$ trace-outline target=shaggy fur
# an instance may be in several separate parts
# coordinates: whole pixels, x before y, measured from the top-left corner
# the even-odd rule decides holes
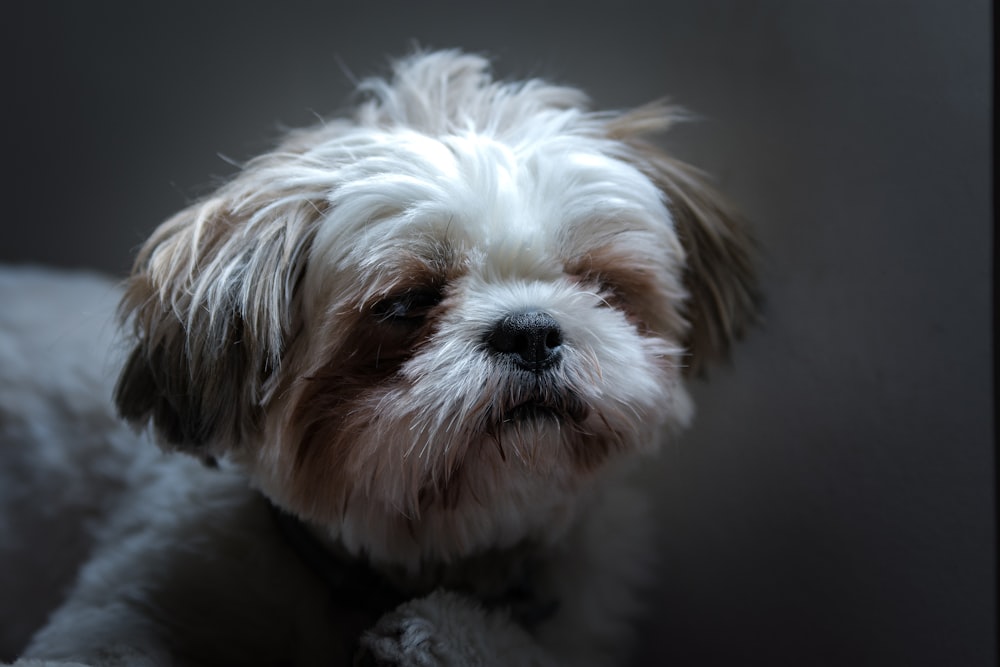
[[[4,455],[35,471],[46,459],[66,463],[74,475],[103,482],[105,498],[72,513],[95,517],[75,557],[88,556],[65,600],[32,639],[22,659],[93,664],[194,664],[603,665],[622,657],[649,555],[640,499],[627,483],[628,464],[689,422],[692,412],[684,377],[722,356],[754,313],[754,296],[747,235],[696,171],[662,154],[646,138],[675,121],[675,110],[659,104],[624,113],[589,111],[582,92],[538,81],[494,82],[483,59],[453,51],[415,55],[396,64],[392,78],[366,81],[355,117],[292,133],[278,148],[249,162],[228,185],[164,223],[142,248],[121,299],[123,360],[81,369],[93,385],[86,394],[46,360],[4,383]],[[27,337],[63,325],[54,317],[25,325],[17,308],[2,315],[0,354],[23,359]],[[162,448],[195,455],[161,457],[109,418],[104,370],[121,364],[113,399],[123,419],[151,434]],[[73,432],[52,438],[31,428],[38,420],[69,424],[74,414],[62,405],[85,399],[89,406]],[[94,341],[67,335],[52,341],[79,365],[94,358]],[[6,504],[44,496],[16,480]],[[30,278],[14,272],[6,277],[12,295],[33,288]],[[71,278],[34,276],[56,296]],[[25,525],[43,525],[45,499]]]

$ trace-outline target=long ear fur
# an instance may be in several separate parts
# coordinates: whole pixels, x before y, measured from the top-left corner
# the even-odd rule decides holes
[[[315,220],[320,216],[321,200],[275,176],[280,153],[251,162],[242,175],[209,199],[188,208],[160,226],[139,253],[121,305],[121,317],[134,328],[134,345],[114,392],[120,415],[139,427],[151,421],[163,443],[210,458],[241,440],[242,430],[255,428],[268,387],[296,326],[295,287],[302,274]]]
[[[754,269],[754,244],[744,223],[730,211],[724,200],[708,183],[707,177],[694,168],[666,155],[643,138],[648,134],[664,131],[681,116],[679,111],[664,104],[653,104],[614,118],[609,123],[609,136],[623,142],[629,149],[628,158],[654,181],[664,194],[687,257],[684,281],[689,294],[685,312],[690,327],[685,343],[690,355],[688,374],[702,374],[707,362],[728,358],[731,345],[756,318],[760,302]]]

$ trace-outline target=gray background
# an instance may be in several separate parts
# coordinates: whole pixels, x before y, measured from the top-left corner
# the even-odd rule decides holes
[[[564,3],[526,3],[201,3],[21,3],[5,10],[3,27],[5,170],[0,261],[89,267],[124,273],[136,246],[157,223],[233,171],[219,154],[242,160],[269,146],[281,126],[302,125],[343,108],[350,85],[342,65],[359,76],[382,71],[386,56],[404,54],[413,43],[488,52],[503,76],[539,75],[585,87],[600,107],[629,107],[667,94],[703,117],[664,140],[676,154],[707,169],[753,222],[762,247],[767,319],[738,350],[734,362],[694,388],[700,409],[696,427],[662,456],[657,476],[662,580],[643,628],[641,664],[894,665],[990,665],[995,661],[995,565],[991,369],[990,4],[981,2],[680,0],[668,3]]]

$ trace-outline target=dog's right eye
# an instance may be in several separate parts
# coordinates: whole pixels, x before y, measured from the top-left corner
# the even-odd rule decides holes
[[[442,297],[440,290],[428,288],[408,291],[382,300],[374,304],[373,313],[381,322],[392,322],[406,324],[416,324],[422,321],[434,307],[441,303]]]

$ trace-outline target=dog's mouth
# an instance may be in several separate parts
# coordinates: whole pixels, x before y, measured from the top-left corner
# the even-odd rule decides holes
[[[562,418],[562,414],[555,407],[536,401],[528,401],[517,405],[504,413],[503,422],[511,423],[515,423],[546,419],[558,419]]]
[[[510,401],[507,405],[495,404],[485,411],[481,432],[492,440],[502,460],[507,461],[508,438],[514,436],[512,449],[521,458],[524,454],[517,447],[518,438],[531,434],[532,439],[538,437],[543,433],[537,428],[543,428],[548,424],[555,427],[556,432],[564,432],[564,425],[575,431],[588,418],[589,410],[586,404],[574,393],[567,392],[557,394],[541,393],[517,400]]]
[[[495,427],[500,427],[542,421],[554,421],[576,423],[581,423],[587,418],[589,411],[586,405],[581,399],[571,392],[566,392],[556,396],[547,395],[543,396],[534,396],[514,402],[508,406],[491,409],[487,421]]]

